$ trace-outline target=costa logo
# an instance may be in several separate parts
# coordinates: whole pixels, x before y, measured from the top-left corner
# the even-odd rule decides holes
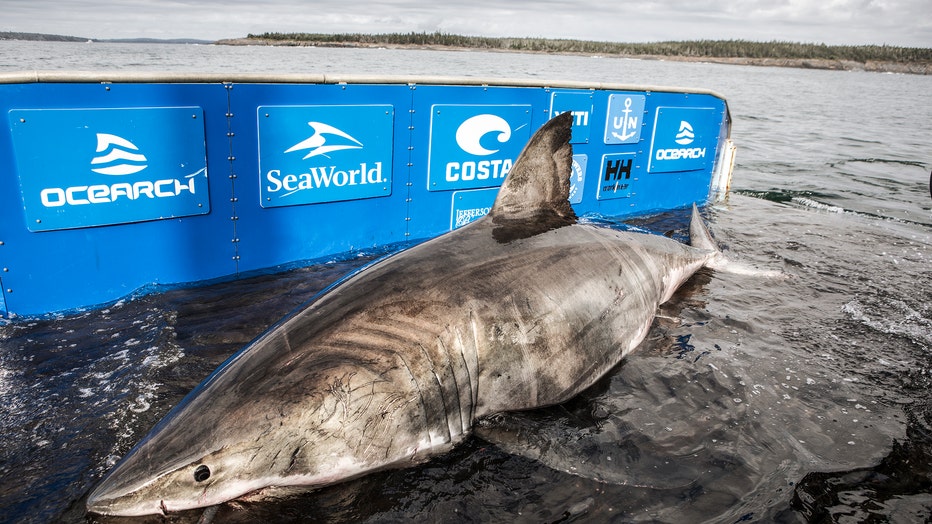
[[[519,153],[530,136],[530,105],[486,106],[432,105],[428,171],[428,190],[441,190],[468,189],[498,186],[507,175]]]

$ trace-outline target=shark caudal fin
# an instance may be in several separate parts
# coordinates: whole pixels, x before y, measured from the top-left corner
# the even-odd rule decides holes
[[[520,238],[525,238],[560,227],[576,223],[577,218],[568,200],[572,165],[572,147],[569,142],[572,131],[572,116],[567,112],[548,121],[533,135],[519,156],[502,185],[489,216],[495,227],[493,233],[498,240],[504,242]]]
[[[690,225],[690,245],[695,248],[710,251],[719,252],[720,250],[712,237],[701,216],[697,206],[693,203]]]
[[[736,261],[729,260],[721,251],[711,235],[695,204],[693,204],[690,225],[690,246],[710,253],[710,257],[705,265],[717,271],[734,274],[768,278],[787,278],[786,274],[780,271],[759,269]]]

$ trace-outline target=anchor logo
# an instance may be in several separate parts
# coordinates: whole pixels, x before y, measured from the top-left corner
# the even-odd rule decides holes
[[[632,95],[610,94],[608,104],[608,110],[605,127],[604,144],[634,144],[640,141],[646,97],[645,95]]]
[[[627,141],[634,137],[637,133],[638,128],[639,118],[631,115],[631,111],[632,99],[629,97],[625,99],[624,105],[625,109],[621,111],[622,114],[613,118],[613,128],[622,132],[620,133],[613,131],[612,136],[621,141]]]

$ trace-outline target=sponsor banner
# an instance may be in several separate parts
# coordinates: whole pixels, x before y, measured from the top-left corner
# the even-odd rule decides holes
[[[434,191],[470,189],[499,186],[507,175],[531,134],[531,105],[492,105],[488,106],[466,105],[432,105],[431,118],[428,170],[428,190]]]
[[[360,199],[391,195],[392,174],[394,109],[392,105],[347,105],[343,106],[259,106],[258,112],[260,195],[260,205],[266,208]]]
[[[721,121],[720,112],[714,108],[698,108],[658,107],[654,124],[651,150],[648,165],[648,173],[659,173],[700,170],[710,168],[713,164]]]
[[[583,144],[589,142],[590,132],[590,118],[593,108],[592,94],[587,92],[571,92],[555,91],[551,97],[551,118],[558,116],[565,112],[571,112],[573,116],[573,123],[572,134],[570,142],[576,144]]]
[[[8,112],[28,229],[34,232],[108,225],[207,214],[210,210],[209,202],[203,110],[199,107],[160,107],[154,108],[48,109],[15,109]]]
[[[643,125],[644,110],[646,95],[611,94],[609,97],[604,141],[605,145],[626,144],[635,144],[639,142],[641,129]]]
[[[572,166],[570,178],[569,202],[572,204],[578,204],[582,202],[584,193],[585,176],[587,168],[588,156],[584,154],[578,154],[572,156]]]
[[[461,227],[481,218],[489,213],[494,203],[498,192],[498,188],[463,191],[458,191],[453,193],[452,203],[451,224],[451,230]]]
[[[626,198],[632,195],[631,183],[636,179],[632,177],[635,164],[636,153],[603,154],[601,166],[599,184],[597,192],[597,199],[601,200],[622,198]]]

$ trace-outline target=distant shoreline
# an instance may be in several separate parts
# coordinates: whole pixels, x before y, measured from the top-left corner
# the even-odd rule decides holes
[[[349,34],[273,33],[213,41],[190,39],[119,39],[105,40],[35,33],[0,32],[0,40],[122,43],[143,45],[148,44],[188,44],[246,46],[286,46],[436,50],[468,52],[473,51],[584,56],[600,56],[617,58],[755,66],[928,75],[932,75],[932,49],[888,46],[832,46],[786,42],[718,41],[701,41],[626,43],[530,38],[508,38],[474,37],[437,33],[381,34]]]
[[[410,44],[344,41],[340,42],[325,42],[290,39],[268,39],[253,37],[225,39],[214,41],[214,45],[245,46],[318,47],[407,49],[414,50],[438,50],[468,52],[474,51],[535,54],[548,54],[578,56],[599,56],[630,59],[724,64],[735,65],[851,71],[928,75],[932,74],[932,63],[911,63],[880,60],[867,60],[863,62],[852,60],[809,58],[729,57],[638,54],[594,53],[571,51],[543,51],[430,44]]]

